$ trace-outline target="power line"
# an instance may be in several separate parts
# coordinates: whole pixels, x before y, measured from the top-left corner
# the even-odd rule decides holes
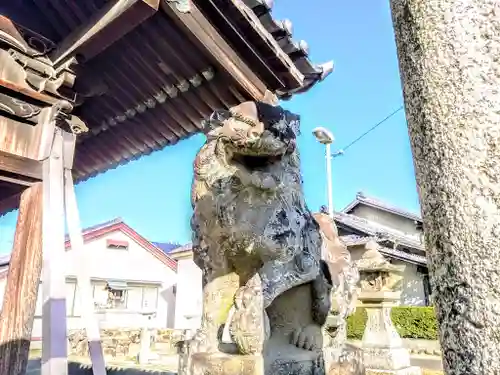
[[[348,148],[352,146],[363,138],[378,127],[379,126],[385,122],[397,113],[403,109],[403,106],[400,106],[399,108],[394,111],[382,120],[377,123],[365,132],[351,142],[345,147],[341,149],[342,153],[346,151]]]

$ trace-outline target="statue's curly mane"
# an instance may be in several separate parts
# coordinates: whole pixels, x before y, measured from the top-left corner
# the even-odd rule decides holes
[[[236,239],[236,233],[230,229],[239,224],[242,242],[253,233],[254,237],[270,235],[272,230],[284,225],[296,232],[276,234],[273,240],[283,246],[302,247],[303,243],[292,244],[283,237],[313,228],[317,230],[317,226],[306,206],[303,194],[298,151],[295,144],[298,133],[298,117],[282,109],[258,102],[257,107],[258,112],[254,121],[263,125],[264,131],[258,140],[249,139],[246,128],[231,128],[233,119],[247,121],[229,111],[216,112],[205,124],[207,131],[207,141],[197,155],[194,165],[194,178],[192,188],[192,203],[194,211],[192,223],[193,233],[193,244],[196,252],[204,253],[202,241],[210,242],[210,236],[221,236],[221,232],[228,232],[226,236]],[[251,213],[257,211],[258,215],[266,217],[267,221],[259,220]],[[289,223],[293,217],[294,223]],[[206,223],[211,220],[216,222]]]

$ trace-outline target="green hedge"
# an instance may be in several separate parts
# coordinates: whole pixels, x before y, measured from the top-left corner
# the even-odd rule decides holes
[[[393,307],[391,313],[392,320],[399,334],[404,338],[432,340],[437,340],[438,336],[437,327],[437,323],[433,307],[408,307]],[[367,317],[366,312],[364,308],[358,307],[355,313],[347,319],[347,334],[348,338],[358,340],[362,339],[366,323]]]

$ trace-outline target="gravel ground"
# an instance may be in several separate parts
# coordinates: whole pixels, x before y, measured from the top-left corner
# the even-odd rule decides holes
[[[116,368],[142,370],[158,374],[159,373],[167,374],[168,373],[175,374],[177,371],[178,360],[177,356],[172,356],[170,357],[164,357],[161,359],[161,363],[153,363],[146,365],[140,365],[131,361],[108,361],[107,366],[111,368]],[[420,367],[424,370],[422,375],[443,375],[441,359],[439,357],[424,355],[411,355],[411,365]],[[40,358],[35,357],[29,360],[26,375],[40,375]],[[69,361],[80,363],[89,366],[90,362],[89,358],[83,358],[71,357]]]
[[[139,375],[137,370],[144,370],[147,375],[147,373],[158,374],[176,374],[177,370],[177,358],[173,356],[171,359],[169,357],[162,359],[162,363],[140,365],[131,361],[108,361],[106,366],[110,369],[115,369],[114,373],[128,375],[128,373],[122,370],[131,369],[136,371],[130,371],[130,375]],[[40,375],[41,362],[40,358],[33,358],[29,360],[26,375]],[[78,358],[72,357],[68,360],[74,364],[80,364],[86,367],[90,368],[90,360],[87,358]],[[107,375],[111,375],[110,370]]]

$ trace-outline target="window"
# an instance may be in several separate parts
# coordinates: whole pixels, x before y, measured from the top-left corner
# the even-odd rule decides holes
[[[73,316],[74,314],[75,293],[76,289],[76,283],[74,282],[67,282],[66,285],[66,306],[67,316]]]
[[[130,285],[126,282],[122,281],[96,281],[92,283],[93,285],[93,294],[94,306],[96,310],[115,309],[125,309],[135,311],[147,311],[149,312],[157,310],[159,287],[150,285]],[[76,291],[73,304],[73,315],[80,316],[80,306],[78,286],[73,283],[73,287],[76,287]],[[68,300],[70,298],[68,294]]]
[[[145,311],[149,312],[153,311],[157,309],[158,299],[158,293],[159,289],[155,286],[135,285],[137,286],[130,286],[127,292],[127,309],[138,311]]]
[[[104,282],[97,282],[93,283],[93,297],[95,309],[100,310],[107,308],[108,293],[106,289],[107,284]]]
[[[156,310],[157,307],[158,289],[157,287],[144,287],[143,290],[142,309],[147,311]]]
[[[74,311],[75,299],[80,297],[77,295],[75,295],[76,289],[76,283],[73,281],[67,281],[65,285],[66,291],[66,316],[74,316]],[[41,317],[43,312],[43,288],[41,282],[39,285],[36,303],[35,310],[35,316]]]
[[[113,309],[119,309],[126,308],[126,301],[127,283],[125,282],[112,281],[108,281],[106,288],[108,294],[107,303],[107,307]]]
[[[127,309],[133,310],[136,311],[141,311],[142,307],[143,294],[143,290],[142,286],[130,286],[130,287],[127,291]]]
[[[112,249],[116,249],[127,250],[129,245],[128,241],[116,240],[111,239],[107,239],[106,244],[107,248]]]
[[[75,290],[73,303],[73,307],[72,316],[81,316],[82,313],[81,308],[81,302],[80,289],[78,286],[78,284],[74,284],[75,286]]]

